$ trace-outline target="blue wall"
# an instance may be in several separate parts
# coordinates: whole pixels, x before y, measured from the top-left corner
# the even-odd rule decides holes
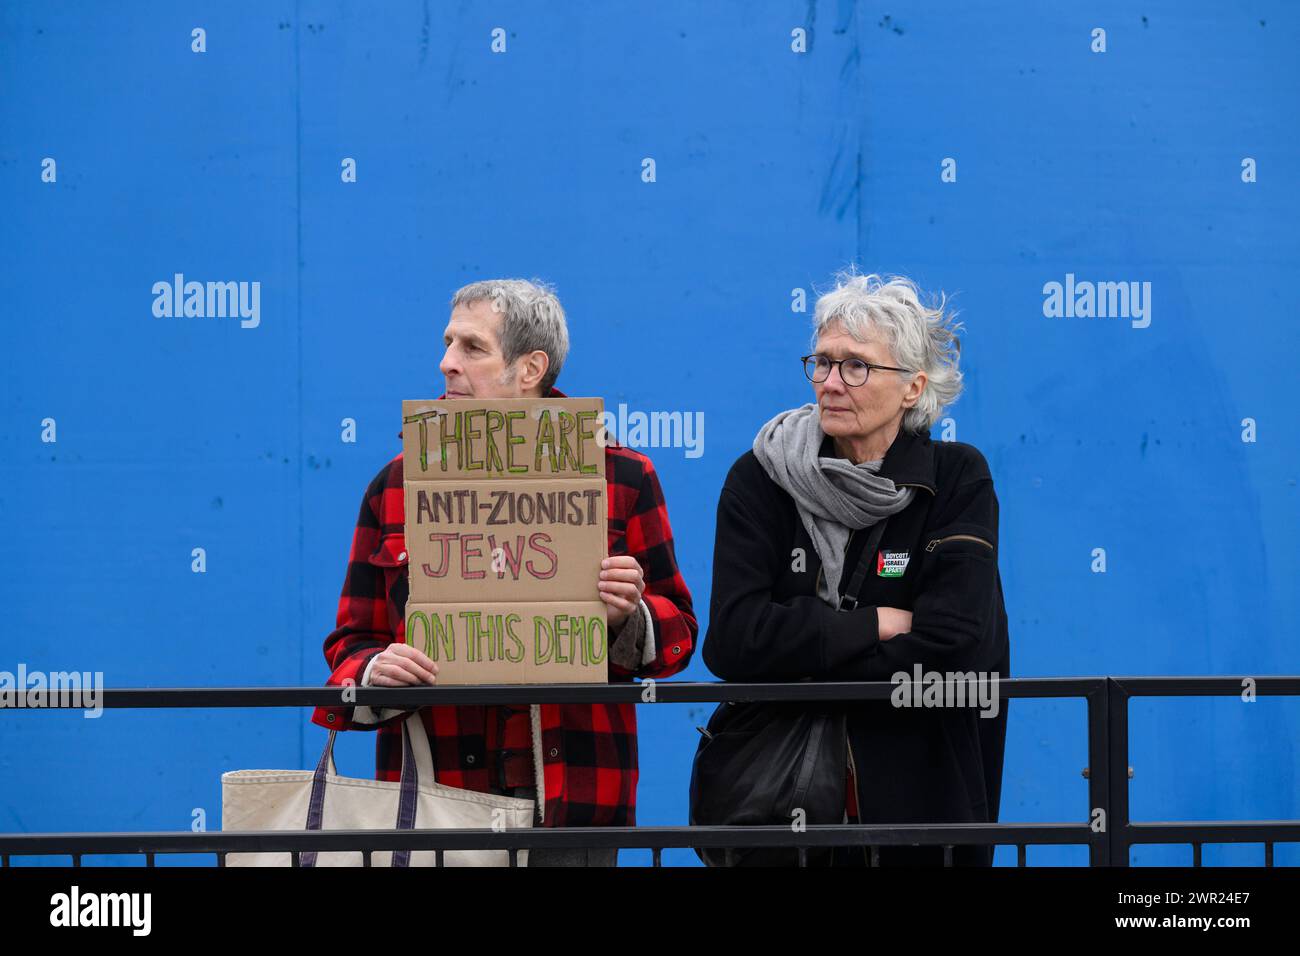
[[[809,315],[791,312],[792,289],[821,287],[849,261],[953,294],[965,325],[966,393],[950,411],[956,436],[987,455],[1001,500],[1001,558],[1017,675],[1296,673],[1299,435],[1288,381],[1300,341],[1288,296],[1296,265],[1300,13],[1291,2],[1009,3],[493,3],[9,3],[0,4],[0,297],[4,391],[0,436],[1,669],[102,670],[109,687],[319,684],[356,512],[366,483],[398,450],[399,401],[439,394],[440,333],[454,288],[489,275],[538,275],[558,284],[575,344],[560,387],[634,409],[703,412],[704,455],[648,448],[662,477],[684,573],[706,626],[714,511],[723,476],[768,416],[810,398],[795,361],[806,345]],[[0,712],[0,831],[188,829],[197,807],[218,827],[222,770],[311,765],[326,736],[300,709],[245,711]],[[1134,818],[1298,818],[1297,702],[1153,700],[1133,705]],[[1083,820],[1087,810],[1082,703],[1015,701],[1011,708],[1003,820]],[[641,707],[641,823],[684,823],[689,765],[708,707]],[[180,272],[192,279],[261,282],[261,321],[154,317],[152,284]],[[1078,280],[1151,282],[1151,321],[1045,317],[1043,285]],[[339,747],[343,773],[373,773],[373,737],[353,733]],[[1261,847],[1206,850],[1206,862],[1260,863]],[[1190,849],[1138,848],[1135,863],[1190,862]],[[1081,850],[1030,850],[1030,862],[1084,862]],[[342,158],[357,160],[357,182],[340,182]],[[506,53],[490,52],[492,28],[507,30]],[[194,547],[207,549],[207,573],[190,571]],[[807,53],[792,52],[792,29],[808,31]],[[340,441],[342,419],[356,419],[357,442]],[[191,51],[192,28],[206,29],[206,53]],[[1106,52],[1091,52],[1093,28],[1106,29]],[[642,158],[655,159],[657,182],[642,182]],[[1257,182],[1242,182],[1243,158],[1257,161]],[[1106,549],[1106,573],[1092,571],[1094,547]],[[55,419],[57,442],[41,441],[44,418]],[[940,181],[944,159],[956,160],[956,182]],[[57,181],[42,182],[44,158],[56,160]],[[698,655],[685,677],[711,679]]]

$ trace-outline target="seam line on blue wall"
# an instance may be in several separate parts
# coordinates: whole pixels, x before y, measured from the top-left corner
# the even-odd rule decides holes
[[[297,344],[297,474],[298,482],[297,509],[297,584],[299,611],[298,619],[299,637],[297,652],[299,663],[298,686],[305,686],[305,675],[303,658],[305,651],[306,611],[304,573],[304,544],[303,471],[303,368],[302,343],[302,215],[301,82],[300,59],[301,9],[300,0],[295,0],[294,30],[295,166],[295,320]],[[300,765],[305,765],[305,728],[303,719],[298,720]]]
[[[865,72],[862,60],[864,55],[866,18],[859,15],[859,8],[855,5],[853,15],[855,23],[853,33],[857,50],[855,69],[855,85],[858,95],[858,103],[854,113],[857,119],[857,143],[854,178],[856,223],[855,228],[855,263],[862,264],[867,244],[865,230],[863,203],[864,184],[862,178],[863,165],[862,160],[868,120],[868,93],[864,80]],[[875,269],[867,267],[869,273]]]

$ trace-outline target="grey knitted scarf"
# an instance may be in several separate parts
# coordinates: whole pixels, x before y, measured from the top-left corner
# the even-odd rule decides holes
[[[753,443],[754,454],[772,480],[792,496],[825,572],[819,595],[827,603],[838,606],[839,585],[844,571],[844,553],[851,531],[865,528],[907,507],[916,491],[911,487],[897,488],[892,480],[876,475],[884,459],[856,464],[845,459],[819,456],[824,437],[816,404],[809,404],[777,414],[761,428]]]

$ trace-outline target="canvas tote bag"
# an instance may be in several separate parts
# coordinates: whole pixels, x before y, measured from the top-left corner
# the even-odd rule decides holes
[[[403,723],[403,758],[400,782],[338,776],[333,756],[336,731],[332,729],[316,770],[241,770],[222,773],[222,829],[227,831],[290,830],[505,828],[531,828],[535,810],[535,801],[444,786],[436,782],[430,745],[418,710]],[[503,850],[445,851],[444,866],[509,866],[508,853]],[[433,850],[373,851],[372,866],[435,866],[437,861]],[[300,866],[363,866],[363,853],[359,850],[350,852],[301,852]],[[226,857],[226,866],[291,866],[289,852],[230,853]],[[527,865],[527,849],[517,851],[517,865]]]

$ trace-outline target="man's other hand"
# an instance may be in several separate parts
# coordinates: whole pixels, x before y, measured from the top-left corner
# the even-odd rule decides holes
[[[368,679],[368,686],[405,686],[422,683],[435,684],[438,665],[417,648],[395,642],[374,658],[371,664]]]
[[[609,556],[603,560],[598,584],[600,598],[606,603],[608,624],[611,631],[619,629],[639,604],[645,587],[642,569],[636,558],[630,555]]]

